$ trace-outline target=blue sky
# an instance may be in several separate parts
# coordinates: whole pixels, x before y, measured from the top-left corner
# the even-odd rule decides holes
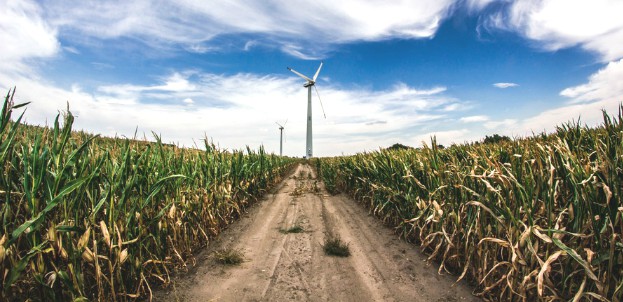
[[[474,141],[495,133],[518,137],[555,129],[555,125],[578,118],[590,125],[599,124],[602,108],[614,114],[623,98],[623,24],[621,0],[557,0],[529,1],[474,0],[368,1],[191,1],[54,1],[0,0],[0,87],[5,91],[16,85],[18,101],[30,101],[26,115],[28,124],[51,124],[56,114],[68,104],[76,116],[75,128],[110,136],[133,136],[137,128],[140,136],[152,139],[151,130],[162,135],[164,141],[186,146],[201,145],[205,135],[225,150],[264,145],[268,152],[279,152],[279,130],[275,122],[286,122],[284,154],[302,157],[305,147],[306,91],[303,80],[285,69],[289,66],[311,77],[321,61],[325,62],[317,84],[327,117],[323,118],[317,96],[313,94],[314,156],[329,156],[375,150],[397,142],[417,147],[434,136],[444,145]]]

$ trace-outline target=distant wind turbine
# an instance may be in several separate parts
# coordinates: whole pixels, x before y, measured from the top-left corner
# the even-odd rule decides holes
[[[325,119],[327,114],[324,114],[324,109],[317,89],[315,86],[316,80],[323,65],[323,62],[321,62],[319,67],[312,79],[300,73],[289,67],[286,68],[307,81],[304,85],[304,87],[308,88],[308,95],[307,118],[307,124],[306,147],[306,158],[308,159],[313,156],[312,129],[312,107],[311,103],[312,91],[312,85],[316,91],[318,96]]]
[[[287,119],[283,126],[277,122],[274,122],[279,126],[280,134],[280,156],[283,156],[283,133],[284,127],[287,123],[288,120]]]

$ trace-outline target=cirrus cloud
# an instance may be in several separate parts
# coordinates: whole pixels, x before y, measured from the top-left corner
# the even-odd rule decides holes
[[[459,121],[463,122],[464,123],[468,123],[485,122],[490,120],[491,119],[487,116],[483,115],[478,115],[474,116],[469,116],[460,118]]]
[[[484,24],[487,29],[501,29],[515,31],[527,38],[538,43],[546,50],[553,51],[578,45],[585,49],[599,54],[603,61],[611,61],[623,57],[623,20],[620,13],[623,9],[623,2],[616,0],[594,0],[590,1],[578,0],[527,0],[512,2],[508,8],[500,11],[486,18]]]
[[[9,1],[3,3],[0,7],[0,54],[0,64],[4,70],[10,69],[15,72],[33,72],[32,68],[26,64],[21,60],[34,58],[36,59],[49,58],[57,54],[60,49],[60,44],[57,38],[57,32],[55,28],[49,25],[47,21],[42,17],[43,11],[37,4],[29,1]]]
[[[494,83],[493,86],[499,88],[503,89],[512,87],[516,87],[519,86],[518,84],[514,83],[501,82],[499,83]]]
[[[124,83],[96,87],[93,92],[85,91],[77,84],[68,89],[59,88],[48,82],[36,81],[26,76],[12,77],[11,81],[18,87],[16,97],[18,102],[31,101],[25,116],[27,123],[42,125],[53,121],[55,114],[69,103],[71,111],[76,115],[75,128],[110,136],[132,136],[138,128],[138,134],[155,132],[160,134],[165,142],[172,142],[191,147],[206,135],[226,149],[242,149],[248,146],[265,145],[268,152],[277,152],[279,135],[273,121],[289,120],[285,130],[288,140],[283,153],[294,156],[304,153],[289,146],[303,146],[305,141],[307,93],[296,76],[263,75],[248,73],[222,75],[189,70],[182,70],[158,77],[151,83],[143,85]],[[385,90],[373,91],[368,89],[335,87],[321,79],[318,84],[323,100],[327,118],[322,117],[317,98],[313,98],[314,135],[318,142],[315,153],[320,156],[338,155],[340,151],[351,154],[368,149],[372,146],[383,146],[411,139],[415,129],[433,121],[438,121],[452,113],[446,108],[463,102],[445,95],[446,87],[433,87],[426,89],[416,89],[401,82]],[[5,83],[10,79],[0,73],[0,83]],[[19,87],[29,87],[25,91]]]
[[[374,41],[392,38],[424,38],[433,36],[443,20],[451,11],[455,0],[423,0],[416,3],[408,2],[381,3],[375,0],[359,1],[339,1],[321,0],[312,2],[306,1],[274,1],[252,2],[239,0],[210,2],[183,0],[172,2],[155,2],[148,0],[123,1],[117,0],[100,2],[70,0],[41,2],[47,20],[55,28],[59,29],[61,36],[71,37],[75,40],[103,40],[127,37],[142,41],[152,46],[165,47],[177,44],[185,45],[184,49],[201,53],[220,48],[210,45],[210,41],[216,37],[241,34],[255,34],[262,43],[272,43],[279,49],[293,56],[306,59],[321,57],[335,44],[357,41]],[[248,43],[242,43],[240,49],[248,49]]]

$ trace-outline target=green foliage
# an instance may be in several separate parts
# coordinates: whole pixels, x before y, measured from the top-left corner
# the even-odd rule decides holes
[[[386,149],[389,150],[409,150],[414,148],[398,143],[396,143]]]
[[[483,143],[488,144],[495,144],[500,143],[506,141],[511,141],[511,138],[507,136],[501,136],[498,134],[493,134],[492,136],[486,135],[484,141],[483,139]]]
[[[0,218],[2,222],[0,233],[0,300],[52,300],[63,301],[80,299],[105,300],[144,298],[149,294],[148,284],[161,284],[169,281],[169,270],[181,266],[225,227],[244,213],[245,209],[279,181],[296,160],[267,154],[261,148],[257,151],[220,151],[206,141],[205,150],[185,149],[163,144],[160,137],[154,134],[155,143],[135,140],[106,138],[72,130],[74,118],[69,110],[57,116],[51,129],[20,124],[22,115],[11,121],[13,111],[24,105],[15,105],[13,101],[14,90],[8,92],[0,116],[0,164],[3,172],[0,177]]]
[[[342,241],[339,236],[331,236],[326,238],[323,247],[325,254],[331,256],[346,257],[350,256],[350,250],[348,244]]]
[[[233,249],[229,248],[231,249],[221,249],[214,252],[214,255],[215,261],[221,264],[230,265],[236,265],[240,264],[245,261],[244,260],[244,254],[239,250]]]
[[[491,143],[456,146],[440,149],[433,138],[430,147],[414,150],[386,150],[346,157],[322,158],[318,166],[327,189],[347,193],[387,224],[393,226],[406,239],[419,243],[430,255],[429,259],[439,261],[440,269],[471,278],[477,285],[476,294],[487,300],[515,301],[592,299],[622,301],[623,297],[623,155],[623,106],[617,117],[611,117],[605,112],[602,126],[591,129],[572,122],[561,126],[555,134],[515,140],[493,135]]]

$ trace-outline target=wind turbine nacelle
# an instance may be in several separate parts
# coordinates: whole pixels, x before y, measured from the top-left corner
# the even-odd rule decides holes
[[[316,83],[314,82],[306,82],[308,83],[304,84],[304,87],[307,88],[314,85]]]

